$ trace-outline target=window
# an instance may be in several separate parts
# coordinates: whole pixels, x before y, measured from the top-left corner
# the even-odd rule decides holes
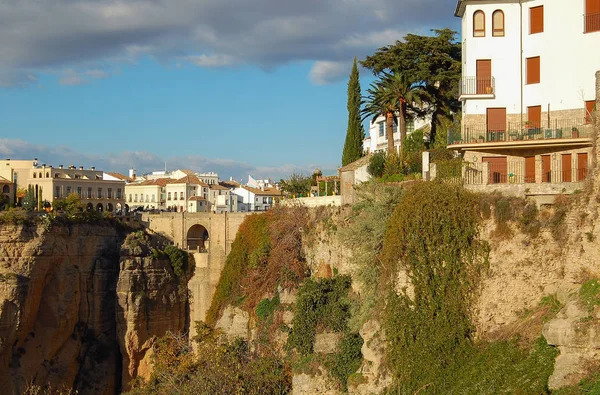
[[[184,200],[184,192],[180,192],[180,200]]]
[[[379,131],[379,137],[383,137],[384,135],[384,130],[385,128],[384,123],[383,121],[378,123]]]
[[[111,199],[112,197],[112,188],[108,188],[107,191],[107,198]]]
[[[131,202],[132,202],[132,194],[129,194],[129,198],[128,201]]]
[[[594,112],[596,103],[595,100],[590,100],[592,101],[587,101],[585,102],[586,114],[586,124],[588,124],[592,123],[592,116]]]
[[[92,187],[88,187],[87,198],[92,198]],[[130,200],[131,202],[131,197]]]
[[[102,188],[98,188],[98,198],[102,198],[103,197],[102,192]]]
[[[543,6],[534,7],[530,8],[530,34],[542,33],[544,30],[544,10]]]
[[[35,177],[36,179],[37,175],[34,171],[33,176],[34,179]]]
[[[596,32],[600,31],[600,0],[586,0],[586,7],[584,19],[585,28],[584,31],[585,33]]]
[[[138,194],[135,194],[134,197],[134,202],[137,202],[138,200]]]
[[[57,186],[55,188],[55,196],[53,197],[58,198],[62,197],[60,195],[60,188],[61,187]]]
[[[121,199],[121,188],[118,188],[117,190],[116,197],[117,199]]]
[[[406,127],[407,135],[414,132],[415,128],[415,126],[414,119],[410,118],[407,118],[406,121]]]
[[[495,37],[503,37],[505,34],[505,29],[504,25],[505,21],[504,18],[504,14],[502,10],[497,10],[493,13],[492,18],[492,36]]]
[[[483,11],[479,10],[473,14],[473,37],[485,37],[485,15]]]
[[[152,194],[152,202],[155,202],[155,194]]]
[[[77,187],[77,194],[80,199],[82,196],[82,189],[81,187]]]
[[[66,191],[67,197],[71,192],[71,188],[69,185],[66,189]]]
[[[168,195],[167,200],[171,200],[171,192],[168,192]]]
[[[535,84],[540,83],[540,57],[526,58],[526,84]]]

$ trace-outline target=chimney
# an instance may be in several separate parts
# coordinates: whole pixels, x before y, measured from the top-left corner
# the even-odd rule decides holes
[[[81,166],[80,165],[79,170],[83,170],[84,168],[85,167]]]
[[[91,168],[92,171],[95,171],[95,167],[93,165]]]
[[[59,169],[63,169],[63,165],[61,165],[63,164],[59,165]]]
[[[134,168],[130,168],[129,171],[129,177],[133,179],[135,179],[137,174],[136,173],[136,169]]]

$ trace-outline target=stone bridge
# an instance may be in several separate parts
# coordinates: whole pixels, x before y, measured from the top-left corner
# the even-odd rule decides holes
[[[187,285],[193,295],[190,304],[190,322],[204,321],[227,257],[240,225],[249,213],[179,213],[164,212],[159,214],[143,214],[142,221],[152,232],[161,233],[172,239],[177,246],[188,251],[193,255],[195,263],[195,272]]]

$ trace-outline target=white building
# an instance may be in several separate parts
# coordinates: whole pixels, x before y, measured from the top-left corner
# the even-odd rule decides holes
[[[387,143],[386,120],[384,116],[380,116],[375,119],[370,121],[369,130],[369,135],[363,141],[363,151],[367,153],[383,152],[387,152]],[[406,120],[407,136],[416,130],[429,127],[429,122],[428,117],[425,119],[414,119],[410,118]],[[393,125],[394,145],[398,153],[399,152],[400,142],[400,135],[399,128],[400,120],[398,116]]]
[[[463,103],[462,129],[460,135],[450,136],[450,147],[463,153],[465,159],[472,164],[471,178],[485,184],[528,183],[567,183],[557,189],[572,188],[586,177],[591,157],[592,135],[591,116],[595,103],[595,73],[600,67],[600,0],[487,0],[458,0],[455,15],[462,18],[462,75],[459,98]]]
[[[527,121],[539,124],[546,123],[547,119],[562,121],[584,119],[593,106],[595,98],[595,73],[600,67],[600,0],[499,0],[493,1],[471,0],[458,0],[456,15],[462,18],[463,48],[463,62],[460,98],[463,102],[463,120],[466,125],[483,125],[489,123],[489,129],[502,129],[502,124],[521,124]]]
[[[267,188],[261,189],[255,188],[245,185],[234,188],[234,194],[238,196],[238,210],[243,212],[258,211],[265,211],[272,207],[276,200],[281,197],[281,191],[275,188]]]

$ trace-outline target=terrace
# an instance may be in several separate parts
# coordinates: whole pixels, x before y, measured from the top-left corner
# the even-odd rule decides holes
[[[462,77],[459,84],[459,100],[478,98],[481,99],[491,99],[495,98],[495,77],[485,78],[469,76],[467,77]]]
[[[593,127],[587,118],[567,120],[549,120],[538,122],[510,122],[501,125],[485,124],[473,124],[463,125],[461,134],[449,134],[448,139],[448,145],[455,149],[507,147],[516,148],[525,148],[539,146],[557,145],[576,146],[586,145],[590,143],[593,136]]]

